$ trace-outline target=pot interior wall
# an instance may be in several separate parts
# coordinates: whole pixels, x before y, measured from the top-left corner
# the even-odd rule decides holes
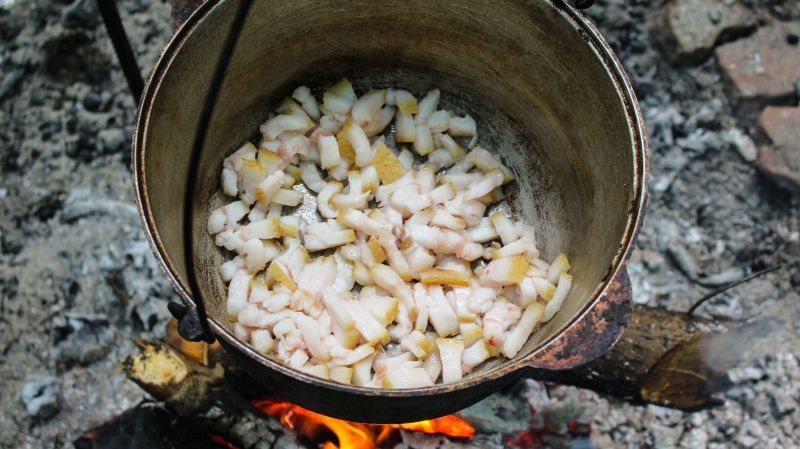
[[[561,312],[531,339],[518,357],[523,357],[567,324],[586,304],[599,284],[606,278],[620,250],[635,193],[633,141],[620,93],[584,33],[575,28],[559,8],[548,1],[480,1],[438,2],[407,0],[328,2],[299,0],[294,2],[260,1],[254,3],[230,67],[200,164],[198,196],[194,200],[196,268],[210,316],[225,324],[225,288],[216,270],[224,256],[204,230],[209,212],[225,201],[218,192],[222,159],[253,134],[279,102],[301,83],[318,91],[342,77],[350,78],[360,95],[370,88],[395,86],[408,89],[420,96],[433,86],[442,89],[442,106],[476,117],[482,146],[498,151],[518,179],[508,190],[508,208],[536,227],[539,246],[547,260],[564,251],[570,256],[575,284]],[[145,183],[150,207],[159,236],[179,277],[184,275],[181,205],[189,155],[202,100],[237,1],[224,1],[214,6],[196,25],[171,61],[156,91],[144,138]]]

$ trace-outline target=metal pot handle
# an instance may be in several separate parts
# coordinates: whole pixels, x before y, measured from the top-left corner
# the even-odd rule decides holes
[[[581,317],[574,323],[559,337],[527,360],[529,366],[536,369],[559,370],[574,368],[588,363],[607,352],[619,340],[630,317],[632,305],[632,291],[627,267],[623,266],[611,281],[605,294]]]
[[[207,0],[172,0],[172,9],[171,20],[173,33]],[[582,10],[588,8],[594,4],[594,0],[573,0],[569,2],[574,8]]]
[[[137,102],[140,98],[144,84],[141,72],[136,62],[135,54],[131,46],[120,17],[116,4],[116,0],[97,0],[100,12],[124,75],[129,85],[129,89]],[[171,21],[173,34],[206,0],[172,0]],[[586,9],[593,5],[594,0],[572,0],[571,4],[577,9]]]

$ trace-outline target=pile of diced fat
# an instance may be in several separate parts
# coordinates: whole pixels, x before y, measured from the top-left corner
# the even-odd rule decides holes
[[[298,370],[342,383],[379,388],[415,388],[456,381],[493,356],[515,357],[539,324],[550,320],[562,304],[572,284],[567,257],[561,253],[551,264],[539,258],[533,228],[498,211],[487,215],[487,207],[503,199],[502,186],[514,178],[497,157],[478,145],[475,119],[438,108],[440,92],[432,89],[419,103],[409,91],[392,89],[374,90],[357,97],[349,81],[343,80],[325,91],[321,106],[307,87],[299,87],[260,128],[262,140],[258,147],[248,142],[224,161],[221,182],[224,194],[239,199],[212,212],[207,225],[217,244],[237,255],[220,267],[221,276],[228,286],[227,311],[236,335],[261,353]],[[289,212],[304,199],[300,183],[313,192],[321,221],[310,223]],[[388,147],[382,134],[393,120],[398,151]],[[406,145],[425,160],[413,167],[414,155]]]

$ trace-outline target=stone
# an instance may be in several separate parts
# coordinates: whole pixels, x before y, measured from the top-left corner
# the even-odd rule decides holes
[[[647,268],[651,271],[660,271],[664,267],[665,263],[664,257],[661,252],[650,250],[640,250],[641,260]]]
[[[739,434],[736,441],[743,447],[751,448],[760,442],[764,432],[762,426],[755,420],[750,419],[750,420],[745,421],[739,430]]]
[[[758,149],[752,138],[736,127],[725,130],[722,134],[722,138],[731,145],[746,162],[755,162],[758,156]]]
[[[0,41],[7,42],[11,42],[18,36],[25,26],[25,22],[22,18],[9,14],[2,14],[2,8],[5,7],[10,9],[11,5],[11,0],[0,0],[0,16],[5,16],[0,21]]]
[[[720,136],[715,132],[702,128],[697,128],[685,137],[677,139],[676,142],[683,150],[700,154],[710,150],[715,149],[720,147]]]
[[[764,371],[757,367],[747,366],[749,367],[739,367],[731,369],[727,373],[729,378],[732,383],[738,383],[754,381],[761,380],[764,376]]]
[[[706,430],[702,427],[694,427],[687,431],[686,435],[681,439],[681,446],[679,447],[690,449],[705,447],[708,441],[708,434]]]
[[[798,408],[798,403],[791,397],[783,394],[779,394],[772,397],[772,404],[774,409],[779,415],[783,415],[788,414],[794,411]]]
[[[78,28],[93,28],[100,24],[101,18],[96,0],[75,0],[73,4],[66,8],[64,12],[64,21],[66,25]]]
[[[134,205],[125,202],[99,197],[90,189],[81,187],[70,190],[64,202],[61,218],[64,223],[71,223],[85,217],[96,215],[127,216],[131,223],[135,223],[138,218],[138,214]]]
[[[17,83],[22,79],[24,75],[24,71],[20,69],[16,69],[4,75],[2,82],[0,82],[0,99],[4,98],[6,94],[16,87]]]
[[[800,77],[800,46],[790,43],[790,36],[800,34],[800,22],[775,22],[761,28],[753,35],[718,47],[716,53],[719,65],[725,75],[732,82],[736,96],[744,99],[773,100],[788,98],[795,94],[795,83]]]
[[[109,128],[98,131],[98,142],[100,146],[99,151],[113,152],[123,147],[125,142],[126,136],[122,129],[116,128]]]
[[[93,91],[89,91],[83,98],[83,105],[85,109],[89,111],[96,112],[100,111],[102,104],[102,98],[98,93]]]
[[[55,415],[59,409],[59,389],[56,378],[51,376],[46,376],[34,379],[24,384],[21,390],[21,399],[25,405],[28,416],[42,420],[47,419]]]
[[[741,268],[737,267],[730,267],[719,272],[711,274],[706,274],[702,277],[698,277],[697,282],[704,286],[713,287],[718,287],[732,283],[744,277],[745,273],[742,272]]]
[[[142,329],[149,331],[155,328],[155,327],[166,314],[164,302],[155,297],[150,297],[139,303],[134,305],[132,314],[135,321],[140,327]]]
[[[291,436],[287,435],[282,435],[284,436],[279,437],[271,447],[275,449],[300,449],[302,448],[296,440],[296,439]]]
[[[706,59],[717,42],[721,39],[738,35],[754,27],[754,19],[752,13],[738,1],[730,2],[719,0],[675,0],[668,3],[663,9],[656,24],[656,36],[666,56],[675,64],[697,64]]]
[[[101,359],[111,350],[114,339],[113,329],[109,327],[109,321],[105,316],[95,315],[88,315],[68,314],[55,320],[53,341],[54,345],[51,351],[53,357],[58,363],[70,366],[76,364],[87,365]]]
[[[531,410],[527,403],[520,396],[509,396],[501,394],[495,394],[459,412],[459,415],[475,427],[478,432],[493,433],[499,432],[508,434],[528,429],[531,417]]]
[[[758,120],[759,126],[769,140],[770,144],[760,147],[757,165],[762,172],[778,185],[800,196],[800,107],[767,107],[761,113]]]
[[[675,243],[667,248],[667,252],[679,270],[685,274],[688,278],[693,280],[697,278],[698,268],[694,257],[686,247],[681,242],[673,242]]]
[[[581,418],[583,412],[583,408],[578,400],[570,397],[569,399],[553,404],[542,412],[544,416],[546,427],[555,433],[563,435],[567,433],[571,421]]]

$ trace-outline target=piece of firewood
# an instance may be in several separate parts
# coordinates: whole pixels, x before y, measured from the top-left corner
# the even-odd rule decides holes
[[[584,388],[622,398],[633,403],[649,403],[690,411],[711,407],[721,402],[715,394],[729,387],[727,372],[738,360],[747,341],[767,334],[771,327],[766,323],[724,323],[692,315],[639,305],[634,305],[630,320],[617,344],[607,353],[585,366],[565,371],[535,371],[533,377],[537,379]]]
[[[166,342],[135,341],[141,353],[129,356],[121,365],[126,375],[167,407],[151,402],[145,402],[81,436],[74,444],[80,449],[196,448],[211,447],[212,438],[221,438],[243,448],[298,447],[296,435],[248,402],[260,393],[232,386],[251,385],[245,374],[228,359],[218,344],[194,343],[179,339],[174,321],[168,325]],[[634,403],[651,403],[686,410],[697,410],[720,404],[715,395],[729,386],[726,372],[735,364],[746,342],[767,334],[771,327],[765,323],[723,323],[692,315],[637,305],[618,343],[607,353],[586,366],[564,371],[534,371],[531,376],[540,380],[584,388],[619,397]]]
[[[155,398],[162,401],[182,415],[192,415],[204,407],[209,398],[209,392],[215,387],[222,383],[224,371],[222,366],[218,364],[211,368],[200,365],[180,354],[165,344],[140,340],[134,340],[135,344],[141,348],[141,354],[129,357],[121,365],[126,376],[138,384]]]
[[[163,402],[176,421],[174,427],[189,419],[193,428],[203,429],[201,433],[230,442],[241,448],[254,449],[263,449],[275,447],[299,447],[295,435],[278,422],[251,405],[238,389],[232,388],[221,363],[216,360],[222,355],[219,345],[187,342],[178,338],[175,322],[168,324],[167,338],[180,352],[166,343],[140,340],[135,341],[141,352],[125,359],[121,365],[125,374],[158,401]],[[196,441],[187,446],[186,437],[193,437],[200,441],[202,435],[184,435],[179,432],[167,432],[164,436],[175,447],[199,447]],[[113,446],[89,445],[83,447],[101,449],[133,449],[139,446]],[[88,435],[100,435],[102,426],[80,437],[86,441]],[[135,412],[128,410],[127,414],[148,416],[149,410],[140,410]]]

